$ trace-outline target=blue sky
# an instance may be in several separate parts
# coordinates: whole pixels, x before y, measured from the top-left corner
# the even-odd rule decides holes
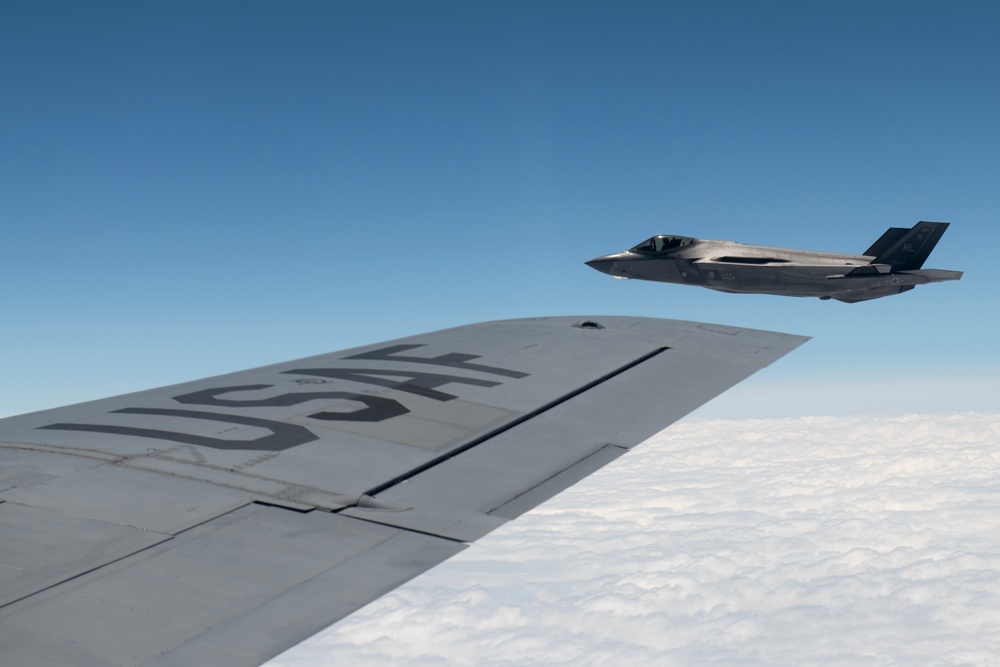
[[[731,416],[996,409],[1000,394],[995,280],[1000,202],[1000,7],[990,2],[630,2],[209,2],[5,2],[0,8],[0,228],[3,232],[0,415],[34,410],[481,320],[560,314],[622,314],[710,321],[810,335],[813,341],[714,405]],[[961,282],[925,286],[903,295],[860,304],[717,293],[688,287],[610,280],[582,263],[660,232],[808,249],[861,252],[889,226],[909,227],[921,218],[954,223],[926,265],[967,272]]]

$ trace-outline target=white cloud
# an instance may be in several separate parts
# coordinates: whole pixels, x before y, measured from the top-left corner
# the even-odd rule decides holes
[[[269,663],[274,667],[407,664],[422,667],[545,665],[989,665],[1000,657],[1000,413],[967,413],[929,416],[716,420],[692,419],[676,425],[557,498],[476,543],[470,549]]]
[[[883,416],[913,413],[978,412],[1000,412],[1000,376],[988,369],[977,375],[933,374],[923,373],[917,368],[906,373],[891,372],[876,380],[856,373],[825,371],[823,381],[803,382],[804,373],[814,374],[814,370],[790,370],[782,363],[778,368],[769,368],[766,373],[755,374],[698,409],[693,416],[712,419],[799,417],[806,414],[814,414],[819,405],[825,415],[850,416],[873,413]]]

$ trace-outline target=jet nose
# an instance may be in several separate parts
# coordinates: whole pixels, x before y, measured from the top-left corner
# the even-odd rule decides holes
[[[584,263],[587,265],[599,271],[611,275],[611,270],[618,257],[617,254],[613,254],[595,258]]]
[[[620,262],[622,258],[619,252],[614,254],[598,257],[586,262],[587,265],[601,272],[612,276],[616,278],[623,279],[629,277],[629,273]]]

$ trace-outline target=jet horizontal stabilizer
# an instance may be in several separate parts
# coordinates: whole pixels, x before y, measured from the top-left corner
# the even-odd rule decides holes
[[[928,282],[938,282],[954,280],[960,280],[964,274],[962,271],[945,270],[937,269],[921,269],[919,270],[902,272],[908,275],[917,275],[926,278]]]

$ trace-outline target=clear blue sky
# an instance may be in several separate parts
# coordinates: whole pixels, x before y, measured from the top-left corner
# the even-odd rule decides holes
[[[480,320],[555,314],[625,314],[711,321],[811,335],[814,341],[767,371],[742,396],[765,401],[771,390],[801,399],[794,410],[821,415],[830,397],[866,396],[843,409],[988,409],[1000,406],[997,297],[1000,189],[1000,6],[992,2],[93,2],[4,2],[0,7],[0,295],[0,416],[169,383]],[[582,263],[663,232],[797,248],[861,252],[889,226],[909,227],[921,218],[954,223],[926,265],[966,271],[964,279],[862,304],[718,293],[684,286],[614,281]],[[959,396],[941,403],[935,393]]]

